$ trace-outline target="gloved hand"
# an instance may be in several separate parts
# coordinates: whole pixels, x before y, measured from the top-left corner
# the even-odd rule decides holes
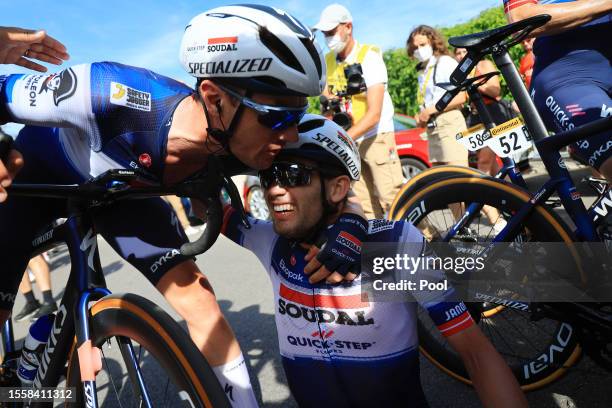
[[[343,280],[352,280],[360,273],[362,244],[366,237],[368,226],[367,221],[360,216],[350,213],[343,213],[334,224],[328,227],[314,246],[320,250],[311,249],[305,259],[309,262],[305,269],[306,274],[312,274],[308,281],[315,283],[327,278],[327,283],[337,283]]]

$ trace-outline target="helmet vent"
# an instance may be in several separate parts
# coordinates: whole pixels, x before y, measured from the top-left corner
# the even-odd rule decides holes
[[[306,48],[315,64],[319,78],[320,77],[322,76],[322,68],[321,59],[317,50],[314,45],[313,40],[308,38],[302,38],[300,39],[304,46]]]
[[[298,132],[301,133],[305,133],[315,129],[323,127],[325,124],[325,120],[323,119],[311,119],[313,120],[303,121],[298,125]]]
[[[277,57],[286,65],[304,74],[305,74],[305,71],[295,56],[287,46],[274,34],[265,27],[260,26],[259,31],[259,37],[263,44]]]

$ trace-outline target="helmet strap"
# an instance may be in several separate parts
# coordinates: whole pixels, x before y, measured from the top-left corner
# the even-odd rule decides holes
[[[225,127],[221,118],[220,111],[219,114],[219,120],[221,123],[222,129],[210,126],[206,128],[207,133],[220,143],[223,149],[229,154],[231,154],[229,140],[233,135],[236,127],[239,122],[243,112],[244,107],[240,103],[230,123],[228,128]],[[206,105],[203,100],[202,102],[206,119],[209,126],[212,122]]]

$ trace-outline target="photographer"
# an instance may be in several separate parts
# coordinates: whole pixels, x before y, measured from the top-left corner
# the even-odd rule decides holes
[[[382,218],[389,209],[397,192],[403,181],[403,177],[395,143],[393,121],[393,105],[387,90],[387,72],[380,49],[375,46],[358,43],[353,37],[352,16],[346,8],[337,4],[332,4],[323,10],[320,20],[314,27],[325,35],[326,42],[331,52],[326,55],[327,77],[327,86],[323,93],[328,100],[323,106],[327,105],[329,110],[345,114],[335,115],[336,119],[344,117],[348,129],[348,133],[358,144],[362,162],[362,178],[353,185],[353,190],[361,202],[367,218]]]

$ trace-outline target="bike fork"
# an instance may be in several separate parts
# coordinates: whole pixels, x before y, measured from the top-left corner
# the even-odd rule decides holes
[[[92,345],[89,327],[90,325],[89,302],[111,294],[109,290],[105,288],[95,288],[86,290],[82,293],[78,302],[75,317],[75,331],[77,339],[77,350],[79,361],[79,367],[85,402],[87,408],[98,408],[97,393],[95,379],[97,372],[101,370],[102,363],[100,349]]]
[[[92,343],[89,329],[90,325],[89,302],[111,294],[109,290],[105,288],[94,288],[83,292],[80,298],[76,315],[76,323],[75,328],[77,339],[77,348],[79,359],[79,365],[83,390],[87,407],[96,408],[98,407],[96,386],[95,381],[95,374],[102,369],[101,353],[99,348],[95,347]],[[129,377],[132,381],[134,393],[139,396],[144,407],[151,408],[152,404],[151,399],[147,391],[142,373],[132,345],[130,339],[118,336],[117,339],[121,353],[126,365]]]

